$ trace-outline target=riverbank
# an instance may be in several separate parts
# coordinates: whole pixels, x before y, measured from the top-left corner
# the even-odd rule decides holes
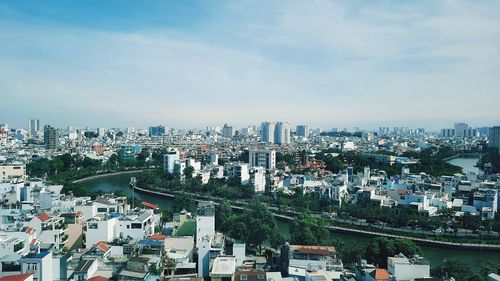
[[[418,244],[435,247],[451,249],[487,251],[500,251],[500,245],[494,244],[463,243],[455,242],[440,241],[409,236],[378,232],[353,228],[349,228],[338,226],[333,226],[327,226],[331,231],[361,236],[374,237],[401,238],[411,240]],[[135,187],[134,190],[141,193],[146,193],[152,195],[156,195],[169,198],[175,198],[176,194],[149,190],[138,187]],[[295,220],[295,217],[277,213],[271,209],[274,216],[278,219],[289,221]],[[198,202],[206,200],[216,200],[220,198],[207,197],[199,195],[193,195],[195,196],[194,200]],[[236,210],[242,210],[243,206],[235,205],[231,201],[231,207]]]
[[[105,173],[97,175],[86,177],[72,181],[72,183],[79,183],[87,181],[96,179],[110,176],[114,176],[128,174],[139,173],[144,171],[146,169],[135,169],[137,170],[118,171],[117,172]]]

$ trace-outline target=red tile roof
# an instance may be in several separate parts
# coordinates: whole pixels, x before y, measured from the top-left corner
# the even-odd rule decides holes
[[[92,277],[86,280],[89,281],[108,281],[109,279],[109,278],[101,276],[96,276]]]
[[[146,207],[153,209],[157,209],[158,207],[158,205],[144,201],[141,204]]]
[[[160,234],[153,234],[149,236],[150,239],[155,240],[164,240],[166,239],[166,235]]]
[[[29,227],[28,227],[25,232],[26,233],[30,234],[31,232],[32,234],[33,228]]]
[[[0,281],[23,281],[30,277],[33,274],[29,273],[27,274],[19,274],[11,275],[0,277]]]
[[[290,245],[290,249],[294,251],[299,251],[300,253],[309,254],[329,255],[331,253],[336,253],[336,251],[335,247],[331,246],[319,246],[299,245]]]
[[[375,280],[380,281],[384,280],[388,280],[390,279],[390,275],[388,271],[385,269],[377,269],[373,271],[370,274]]]
[[[39,219],[43,222],[48,221],[46,220],[50,219],[50,216],[48,214],[44,213],[43,213],[39,215],[38,214],[38,219]]]
[[[32,243],[32,245],[37,243],[38,240],[36,239],[32,239],[30,243],[31,245]]]
[[[108,252],[110,248],[108,246],[104,241],[100,241],[94,245],[99,248],[105,252]]]

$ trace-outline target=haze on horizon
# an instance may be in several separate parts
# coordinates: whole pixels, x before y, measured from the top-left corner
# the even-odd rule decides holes
[[[26,127],[28,118],[37,117],[43,123],[57,126],[142,127],[157,124],[178,128],[202,128],[227,122],[236,126],[259,123],[265,120],[286,120],[293,124],[306,123],[314,127],[351,127],[374,128],[380,125],[422,127],[436,129],[464,121],[474,126],[499,125],[500,118],[500,1],[203,1],[132,1],[61,1],[0,1],[0,122],[7,122],[13,127]]]

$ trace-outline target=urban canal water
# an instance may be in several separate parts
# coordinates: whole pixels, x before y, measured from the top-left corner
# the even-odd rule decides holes
[[[477,268],[482,259],[485,258],[500,263],[500,254],[497,252],[489,252],[456,250],[436,248],[421,246],[425,257],[431,262],[431,265],[437,265],[447,259],[457,259],[469,264],[472,268]],[[82,182],[82,184],[90,191],[96,191],[113,192],[119,190],[132,197],[132,191],[129,187],[130,177],[135,176],[132,174],[125,174],[123,175],[112,175]],[[158,204],[161,208],[170,209],[173,203],[170,199],[136,192],[135,196],[137,199]],[[370,242],[370,238],[334,233],[331,234],[343,241],[347,245],[354,245],[354,244],[366,246]],[[279,220],[279,228],[282,234],[286,237],[290,236],[288,223]]]

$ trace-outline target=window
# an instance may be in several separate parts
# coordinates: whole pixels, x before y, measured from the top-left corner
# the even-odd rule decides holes
[[[113,208],[109,208],[109,212],[116,212],[116,210],[113,206]]]
[[[142,227],[142,223],[132,223],[131,226],[132,229],[141,229]]]
[[[240,280],[243,281],[244,281],[248,280],[248,276],[246,274],[242,274],[241,276],[240,274]]]
[[[127,229],[130,229],[130,225],[127,225]]]
[[[100,207],[102,208],[97,208],[97,212],[101,213],[106,212],[107,212],[107,208],[104,208]]]

